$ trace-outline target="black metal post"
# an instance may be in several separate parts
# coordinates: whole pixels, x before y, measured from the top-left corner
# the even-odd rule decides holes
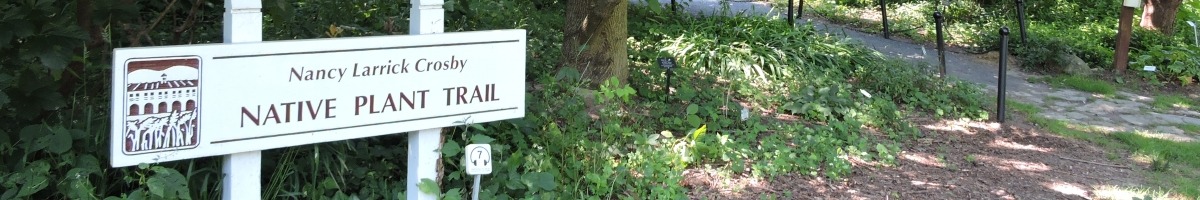
[[[882,29],[883,35],[885,39],[890,39],[890,35],[889,24],[887,15],[887,11],[886,0],[879,0],[880,7],[882,15],[882,24],[883,28]]]
[[[945,45],[943,29],[944,25],[944,17],[939,10],[934,15],[936,26],[937,47],[938,51],[939,64],[939,70],[940,74],[943,79],[947,76],[946,71],[945,49]]]
[[[666,70],[666,87],[665,89],[666,97],[664,98],[666,102],[670,102],[671,96],[671,81],[673,73],[673,69],[669,68],[667,69]]]
[[[805,0],[800,0],[798,7],[798,15],[797,13],[798,18],[804,17],[803,16],[804,6]],[[1198,45],[1200,45],[1200,42],[1198,42]]]
[[[673,73],[673,69],[676,64],[674,58],[668,57],[666,58],[659,58],[658,61],[659,66],[666,70],[666,89],[665,87],[666,98],[663,99],[669,103],[671,95],[670,91],[671,87],[671,81]]]
[[[1006,69],[1008,53],[1009,30],[1007,27],[1003,27],[1000,29],[1001,41],[1001,49],[999,59],[999,65],[998,86],[997,84],[998,92],[998,103],[997,107],[998,119],[997,117],[999,123],[1003,124],[1005,120],[1005,112],[1006,80]]]
[[[671,5],[671,11],[673,12],[677,11],[676,10],[677,5],[676,0],[671,0],[670,7]]]
[[[790,25],[794,26],[795,22],[794,20],[793,9],[793,4],[794,0],[788,0],[787,11],[787,18],[789,25]]]
[[[1025,4],[1023,0],[1016,0],[1018,9],[1019,23],[1020,28],[1021,44],[1024,45],[1028,45],[1027,40],[1027,23],[1025,11]]]

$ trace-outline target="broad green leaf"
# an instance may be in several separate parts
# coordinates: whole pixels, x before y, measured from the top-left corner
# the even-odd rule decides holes
[[[482,134],[474,134],[470,139],[472,143],[477,144],[489,144],[494,141],[495,141],[495,139],[486,135]]]
[[[18,190],[6,190],[4,193],[0,194],[0,199],[5,199],[3,200],[11,199],[15,199],[16,195],[18,192]]]
[[[331,177],[326,177],[321,183],[323,189],[338,189],[339,187],[336,181]]]
[[[51,135],[42,138],[46,140],[47,145],[45,149],[47,153],[61,154],[69,150],[72,145],[72,138],[68,130],[61,126],[56,126],[51,129]]]
[[[706,125],[701,125],[700,127],[693,131],[692,136],[692,140],[695,141],[700,137],[706,133],[707,129]]]
[[[150,193],[161,198],[173,199],[177,198],[182,199],[190,199],[190,192],[187,186],[187,180],[184,176],[174,169],[159,166],[155,166],[150,169],[156,173],[148,179],[147,186],[149,187]]]
[[[688,122],[690,126],[700,126],[703,122],[703,120],[699,117],[695,115],[688,115],[687,118],[687,122]]]
[[[563,67],[565,68],[559,70],[555,75],[555,79],[561,81],[567,81],[576,80],[580,79],[581,75],[582,74],[575,69],[570,67]]]
[[[48,50],[44,51],[37,55],[38,58],[44,67],[55,70],[60,70],[65,68],[70,59],[70,56],[58,51]]]
[[[417,185],[420,191],[421,192],[427,194],[436,195],[440,193],[440,191],[439,187],[436,182],[431,179],[427,178],[423,178]]]
[[[74,168],[67,173],[64,178],[66,179],[67,184],[60,185],[59,190],[66,193],[66,196],[71,199],[97,199],[92,193],[96,189],[89,179],[89,175],[93,173],[93,169],[81,168]]]
[[[447,140],[442,146],[441,151],[442,155],[448,157],[457,155],[463,152],[462,148],[456,141],[452,140]]]
[[[652,13],[659,13],[663,11],[662,4],[660,4],[658,0],[646,0],[647,6],[645,7],[650,8],[650,9]],[[671,4],[667,4],[664,6],[669,7],[671,6]]]
[[[0,91],[0,109],[3,109],[5,106],[6,105],[11,102],[11,100],[7,94],[2,91]],[[2,88],[1,86],[0,88]]]
[[[29,196],[43,189],[49,185],[49,178],[48,178],[50,166],[48,163],[42,160],[38,160],[33,162],[26,166],[22,173],[24,176],[19,177],[21,180],[10,179],[9,181],[14,181],[19,184],[20,189],[16,196],[17,198]]]
[[[535,174],[537,178],[536,182],[536,186],[541,188],[544,190],[553,190],[556,186],[553,175],[549,173],[545,172],[536,172]]]
[[[20,138],[21,144],[27,154],[28,153],[38,151],[44,149],[48,145],[44,139],[47,136],[51,134],[45,124],[36,124],[34,125],[29,125],[23,128],[20,132]]]
[[[448,190],[443,197],[442,200],[461,200],[463,195],[462,193],[462,189],[458,188],[454,188]]]
[[[694,104],[690,104],[686,109],[686,113],[689,115],[692,115],[697,113],[699,108],[698,105]]]
[[[2,130],[0,130],[0,152],[4,152],[8,150],[12,144],[8,133]],[[0,176],[0,180],[2,180],[3,176]],[[0,159],[1,162],[4,159]]]

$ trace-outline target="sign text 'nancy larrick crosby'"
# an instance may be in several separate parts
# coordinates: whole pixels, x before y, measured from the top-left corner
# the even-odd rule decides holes
[[[112,121],[112,165],[116,167],[193,158],[373,136],[457,125],[461,123],[478,123],[524,117],[525,30],[500,30],[426,35],[304,40],[273,42],[131,48],[115,49],[114,56],[112,113],[119,114]]]

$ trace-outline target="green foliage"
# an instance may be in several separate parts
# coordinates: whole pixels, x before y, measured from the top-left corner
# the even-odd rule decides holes
[[[1050,78],[1049,82],[1056,85],[1063,86],[1090,93],[1106,95],[1113,95],[1116,91],[1116,87],[1111,84],[1111,83],[1099,80],[1077,76],[1060,76],[1056,77]]]
[[[1076,51],[1062,39],[1054,38],[1049,38],[1035,37],[1029,45],[1022,45],[1015,49],[1016,56],[1020,58],[1022,67],[1032,70],[1045,72],[1058,73],[1064,73],[1066,69],[1061,67],[1067,66],[1067,61],[1061,59],[1060,55],[1073,55]]]
[[[1187,109],[1193,109],[1200,105],[1200,101],[1191,99],[1182,95],[1165,95],[1161,96],[1156,96],[1152,104],[1151,105],[1156,108],[1162,110]]]
[[[1200,46],[1152,46],[1144,51],[1139,51],[1131,55],[1134,61],[1130,65],[1132,70],[1140,70],[1140,66],[1155,66],[1161,71],[1160,73],[1148,72],[1140,72],[1146,74],[1152,73],[1153,80],[1166,80],[1170,82],[1178,82],[1180,85],[1187,86],[1195,84],[1200,77],[1200,57],[1195,56],[1200,54]]]
[[[694,18],[635,6],[629,14],[644,21],[630,21],[632,74],[628,85],[605,84],[593,97],[579,92],[578,72],[555,71],[561,46],[562,2],[554,0],[514,1],[455,1],[448,1],[447,32],[515,28],[529,29],[528,80],[533,89],[528,93],[526,118],[477,125],[464,118],[462,125],[447,129],[441,154],[444,173],[439,180],[422,180],[419,191],[404,191],[407,149],[396,145],[409,142],[402,134],[308,145],[264,151],[264,199],[398,199],[411,192],[434,193],[445,199],[464,199],[472,178],[463,172],[462,145],[474,143],[492,144],[494,173],[483,178],[480,199],[688,199],[682,170],[716,166],[717,170],[763,177],[794,173],[838,179],[852,172],[849,156],[894,164],[900,147],[873,134],[885,134],[892,140],[921,136],[905,119],[913,111],[929,111],[945,117],[984,115],[975,86],[932,78],[923,66],[888,60],[847,39],[818,34],[811,25],[792,27],[761,17]],[[81,1],[23,1],[0,6],[0,53],[11,55],[0,60],[0,122],[0,173],[0,199],[217,199],[222,175],[218,159],[206,158],[119,168],[107,167],[110,133],[110,49],[114,47],[208,43],[219,41],[222,2],[140,2],[120,5],[111,1],[94,2],[92,20],[79,20],[71,10]],[[273,40],[406,34],[407,2],[343,1],[271,1],[264,1],[264,39]],[[671,88],[666,88],[662,70],[650,64],[657,56],[678,56],[681,64]],[[787,104],[799,104],[802,121],[786,122],[759,116],[761,110],[779,109]],[[755,111],[744,120],[738,111],[744,107]],[[78,21],[91,21],[93,26],[80,26]],[[150,23],[160,16],[172,20]]]

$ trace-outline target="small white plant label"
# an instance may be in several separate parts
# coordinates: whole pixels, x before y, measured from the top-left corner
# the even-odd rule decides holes
[[[1144,66],[1143,70],[1146,71],[1153,72],[1157,70],[1156,66]]]
[[[467,154],[465,157],[467,174],[472,175],[490,174],[492,170],[491,149],[489,144],[471,144],[466,146],[465,151]]]

